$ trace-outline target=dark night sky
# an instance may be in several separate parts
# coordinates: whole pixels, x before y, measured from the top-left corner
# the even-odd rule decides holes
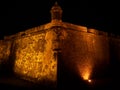
[[[53,5],[54,5],[55,1],[58,1],[58,4],[62,7],[63,11],[63,21],[75,24],[86,26],[88,27],[97,29],[102,31],[111,32],[115,33],[120,34],[118,31],[119,28],[116,28],[115,30],[115,26],[118,27],[116,24],[116,23],[118,20],[119,7],[118,2],[115,2],[115,0],[110,0],[112,1],[106,0],[83,0],[23,0],[25,1],[19,0],[13,1],[9,0],[9,2],[7,1],[5,1],[1,3],[3,6],[1,6],[0,23],[1,23],[0,38],[1,38],[4,36],[14,34],[20,31],[23,31],[29,28],[40,25],[50,22],[51,17],[50,14],[50,10]]]

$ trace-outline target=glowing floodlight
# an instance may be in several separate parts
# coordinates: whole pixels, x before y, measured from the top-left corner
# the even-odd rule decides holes
[[[91,83],[91,80],[89,78],[88,82]]]

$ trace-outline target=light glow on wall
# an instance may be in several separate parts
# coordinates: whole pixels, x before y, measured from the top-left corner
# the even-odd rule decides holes
[[[79,72],[80,76],[84,79],[82,80],[89,80],[92,72],[92,64],[89,62],[85,62],[83,63],[78,65]]]

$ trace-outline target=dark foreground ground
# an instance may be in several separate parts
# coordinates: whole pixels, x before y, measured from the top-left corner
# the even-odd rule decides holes
[[[120,75],[117,70],[116,72],[115,70],[110,73],[107,73],[103,79],[103,77],[101,78],[96,78],[92,79],[90,83],[87,81],[85,81],[81,79],[77,76],[74,74],[66,72],[68,73],[64,73],[60,75],[58,72],[58,82],[57,87],[48,86],[44,86],[40,84],[36,84],[19,78],[17,77],[13,74],[6,72],[8,73],[0,73],[0,90],[20,90],[18,89],[23,90],[120,90]]]
[[[119,79],[115,78],[117,79],[100,79],[92,80],[92,82],[90,83],[86,81],[74,80],[73,79],[63,82],[62,83],[58,82],[58,86],[55,88],[48,86],[44,86],[35,84],[21,79],[14,77],[1,77],[0,80],[0,90],[19,90],[17,89],[24,90],[109,90],[107,89],[114,90],[120,90],[120,86]]]

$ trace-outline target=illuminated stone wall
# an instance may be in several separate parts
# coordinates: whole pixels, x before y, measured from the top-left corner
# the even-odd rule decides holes
[[[94,32],[91,33],[89,32],[90,30],[86,32],[81,32],[81,30],[69,30],[68,28],[67,33],[67,38],[64,42],[64,43],[62,50],[62,58],[64,59],[65,65],[69,67],[70,69],[76,73],[77,73],[84,79],[90,79],[88,78],[92,77],[92,73],[99,70],[105,69],[106,65],[107,66],[109,62],[109,52],[108,37],[104,35],[98,35]]]
[[[16,58],[15,60],[14,69],[15,73],[25,79],[28,79],[32,81],[39,82],[50,83],[48,82],[55,83],[56,83],[57,77],[57,60],[55,60],[54,55],[54,53],[52,49],[52,40],[54,37],[54,35],[50,34],[48,33],[50,32],[42,32],[44,33],[32,35],[21,38],[16,39],[14,45],[15,43],[15,49],[16,47],[15,52],[16,50],[15,57]]]
[[[108,33],[100,31],[93,29],[89,29],[86,27],[69,23],[64,22],[63,23],[61,19],[62,17],[62,10],[60,6],[56,3],[55,4],[51,10],[51,22],[46,24],[31,28],[22,32],[19,32],[13,35],[4,37],[4,40],[0,40],[0,69],[5,68],[10,70],[8,71],[13,71],[17,76],[23,79],[35,82],[42,84],[51,84],[56,86],[57,82],[57,80],[62,72],[64,73],[62,78],[60,79],[64,79],[67,77],[64,77],[65,73],[64,74],[65,69],[74,73],[81,77],[85,80],[101,75],[108,65],[115,59],[118,63],[117,67],[120,63],[120,37],[112,37],[108,35]],[[119,67],[115,68],[118,72],[118,68]],[[69,79],[73,78],[74,77],[70,77]],[[62,68],[61,70],[59,69]],[[67,73],[70,74],[72,73]]]
[[[116,58],[119,62],[120,58],[120,55],[119,57],[120,52],[118,48],[120,48],[120,40],[118,36],[118,38],[109,36],[108,33],[107,33],[93,29],[89,29],[86,27],[76,25],[64,22],[59,22],[55,21],[57,22],[51,22],[47,24],[33,28],[27,30],[22,32],[17,33],[17,34],[6,37],[2,40],[0,42],[0,61],[1,65],[4,62],[13,61],[13,69],[15,74],[24,79],[36,82],[41,82],[48,83],[48,82],[56,84],[57,80],[58,67],[58,58],[56,58],[55,54],[57,50],[60,50],[61,55],[60,53],[61,60],[66,67],[71,71],[75,73],[81,77],[86,80],[95,76],[96,75],[100,74],[109,64],[110,60]]]

